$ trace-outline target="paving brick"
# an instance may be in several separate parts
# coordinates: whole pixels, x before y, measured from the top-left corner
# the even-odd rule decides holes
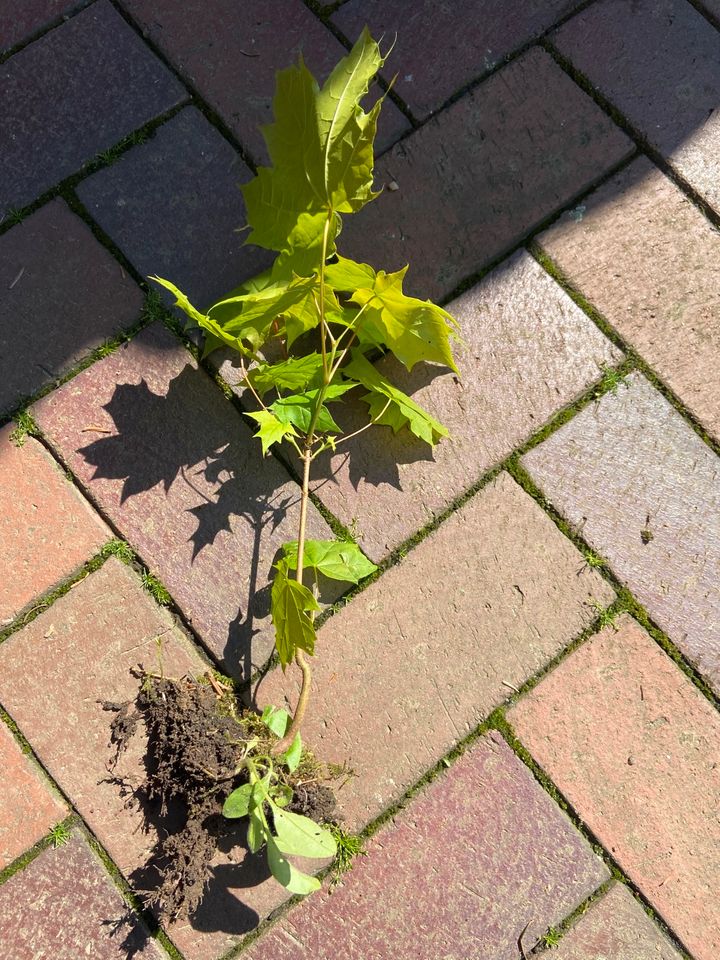
[[[516,960],[520,936],[527,950],[548,926],[563,918],[604,880],[607,870],[497,734],[486,736],[370,843],[367,855],[356,866],[340,888],[314,897],[296,909],[247,951],[248,960],[328,960],[340,956],[349,960],[371,960],[411,956],[417,960],[466,960]]]
[[[600,0],[564,25],[551,39],[556,46],[671,164],[679,174],[712,204],[720,210],[720,52],[720,35],[686,0],[639,0],[630,4],[622,0]]]
[[[77,193],[92,215],[143,276],[158,275],[171,280],[200,308],[207,306],[243,281],[266,268],[272,260],[270,253],[244,244],[243,236],[235,231],[246,222],[244,203],[238,185],[253,176],[238,154],[195,107],[184,109],[156,132],[153,138],[123,155],[116,163],[82,182]],[[172,303],[173,298],[158,287],[165,299]]]
[[[247,673],[265,661],[274,643],[268,615],[268,578],[274,557],[281,544],[296,537],[300,490],[274,458],[262,459],[260,447],[238,413],[174,337],[162,327],[153,327],[42,400],[34,409],[41,428],[86,489],[164,583],[200,636],[234,674]],[[314,507],[309,516],[311,535],[321,538],[330,534]]]
[[[377,165],[377,182],[381,187],[395,181],[398,190],[386,190],[356,217],[348,220],[343,232],[344,252],[388,271],[411,263],[407,286],[422,297],[441,298],[450,295],[460,281],[509,250],[545,218],[591,186],[593,181],[629,154],[633,145],[544,52],[536,47],[500,71],[388,152]]]
[[[714,436],[720,439],[720,391],[714,373],[720,363],[720,336],[715,319],[720,309],[720,293],[716,278],[716,266],[720,252],[720,235],[676,187],[645,159],[639,159],[586,199],[571,215],[565,215],[540,238],[540,243],[566,276],[656,371]]]
[[[49,788],[47,783],[30,759],[25,755],[5,724],[0,721],[0,871],[7,866],[46,835],[51,827],[66,816],[67,808]]]
[[[38,31],[44,29],[61,16],[70,13],[78,4],[79,0],[25,0],[20,6],[11,0],[4,0],[0,5],[0,53],[28,39]]]
[[[472,0],[461,5],[449,2],[402,0],[389,4],[380,0],[351,0],[332,15],[332,21],[353,40],[367,23],[374,36],[383,36],[391,41],[398,37],[384,73],[389,81],[397,73],[394,89],[418,119],[437,110],[452,94],[488,73],[514,51],[550,27],[577,6],[577,0],[530,0],[510,17],[504,0]]]
[[[108,960],[123,960],[128,957],[139,957],[145,960],[161,960],[167,955],[150,936],[140,919],[128,908],[99,861],[76,832],[68,844],[57,849],[47,849],[26,868],[13,876],[0,887],[0,941],[3,945],[3,960],[76,960],[80,956]]]
[[[118,15],[107,0],[99,1],[15,55],[0,67],[0,95],[5,106],[0,121],[0,212],[26,205],[93,158],[154,117],[186,99],[185,90]]]
[[[8,623],[34,598],[52,588],[75,571],[98,550],[112,536],[107,526],[65,478],[52,458],[39,443],[29,437],[20,448],[10,438],[14,425],[8,425],[0,431],[0,550],[2,554],[4,574],[0,582],[0,626]]]
[[[510,694],[568,644],[597,615],[588,598],[607,605],[614,595],[605,582],[583,564],[582,558],[538,506],[504,473],[445,522],[401,562],[339,612],[321,629],[314,668],[315,697],[305,725],[305,737],[322,757],[349,765],[358,775],[340,798],[350,828],[361,827],[395,801],[452,747]],[[263,680],[258,691],[261,703],[280,703],[285,692],[295,702],[295,676],[274,671]]]
[[[137,807],[128,804],[121,786],[107,776],[111,714],[101,709],[101,701],[121,703],[133,698],[138,690],[137,667],[159,670],[157,637],[162,637],[162,668],[167,676],[200,675],[208,668],[175,626],[170,615],[151,600],[132,571],[113,557],[40,616],[0,645],[0,700],[15,719],[46,768],[63,789],[127,878],[142,892],[154,881],[147,869],[162,822],[159,818],[147,825]],[[225,952],[287,898],[286,891],[270,877],[263,855],[252,857],[246,854],[244,825],[229,827],[215,859],[205,899],[191,920],[170,924],[169,933],[188,960],[211,960]],[[139,732],[123,755],[115,773],[129,785],[137,783],[145,773],[145,740]]]
[[[275,72],[296,63],[300,53],[311,71],[321,83],[347,51],[301,0],[275,0],[271,7],[263,0],[245,0],[240,4],[231,0],[187,0],[181,5],[169,0],[122,0],[123,5],[153,42],[157,44],[193,86],[222,117],[239,140],[259,162],[266,162],[266,149],[258,127],[272,121],[271,103],[275,85]],[[376,146],[379,152],[394,143],[410,126],[409,120],[388,100],[382,110]]]
[[[624,886],[615,883],[603,898],[592,905],[563,937],[557,949],[552,951],[553,960],[599,960],[605,956],[614,960],[682,960],[681,956]]]
[[[52,201],[0,238],[0,354],[3,360],[3,376],[0,382],[0,411],[11,411],[25,398],[52,382],[75,365],[94,348],[138,321],[144,298],[135,283],[125,275],[118,263],[96,240],[87,226],[69,210],[61,199]]]
[[[716,892],[720,881],[720,825],[717,814],[720,797],[720,716],[670,659],[632,619],[623,616],[615,629],[608,627],[569,657],[512,710],[509,716],[523,742],[602,843],[697,960],[711,960],[720,947]]]
[[[394,358],[382,361],[383,373],[449,428],[451,437],[431,450],[406,431],[395,434],[388,428],[374,428],[350,441],[315,469],[318,497],[348,526],[355,519],[362,548],[377,561],[425,525],[480,478],[482,474],[505,457],[601,375],[601,365],[617,362],[621,355],[527,253],[519,252],[448,307],[458,321],[465,344],[456,348],[461,380],[437,368],[416,368],[411,375]],[[348,411],[348,433],[367,423],[367,405],[358,400]]]
[[[720,573],[720,483],[717,458],[667,402],[637,373],[598,403],[585,410],[523,458],[526,467],[547,496],[596,551],[606,557],[616,574],[645,606],[651,616],[708,679],[720,690],[720,642],[717,631],[720,608],[717,584]]]

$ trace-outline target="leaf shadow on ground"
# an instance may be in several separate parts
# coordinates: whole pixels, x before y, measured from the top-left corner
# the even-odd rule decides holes
[[[205,373],[189,364],[168,383],[167,391],[156,393],[146,382],[118,384],[105,408],[117,431],[80,448],[79,453],[94,469],[91,481],[108,480],[123,484],[119,494],[120,506],[159,485],[183,519],[160,512],[159,523],[167,518],[168,530],[157,533],[153,556],[143,557],[174,595],[185,563],[202,571],[209,588],[238,573],[233,567],[241,556],[242,572],[238,578],[238,592],[242,594],[235,616],[229,621],[222,659],[232,672],[249,676],[258,659],[253,657],[253,643],[269,613],[269,590],[266,585],[271,564],[263,565],[263,542],[275,532],[300,496],[279,488],[289,479],[277,462],[263,461],[249,431]],[[192,544],[189,558],[183,541],[174,538],[188,531],[185,541]],[[237,536],[237,545],[225,535]]]

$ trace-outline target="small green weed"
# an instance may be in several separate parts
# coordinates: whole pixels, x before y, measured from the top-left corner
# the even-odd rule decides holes
[[[129,565],[134,561],[135,557],[134,551],[126,542],[119,539],[113,539],[104,545],[100,552],[103,559],[113,556],[120,560],[124,563]]]
[[[66,845],[70,840],[71,834],[69,827],[64,823],[58,823],[50,831],[48,837],[53,847],[56,848]]]
[[[157,603],[163,606],[168,606],[172,601],[172,597],[159,579],[149,572],[145,571],[141,577],[142,583],[145,590],[153,596]]]
[[[363,839],[359,836],[345,832],[340,826],[331,826],[331,831],[336,843],[336,855],[332,867],[332,885],[338,884],[341,876],[350,870],[354,858],[361,855],[365,855]]]
[[[560,943],[562,936],[561,932],[556,927],[550,927],[542,938],[542,942],[545,947],[552,948],[557,947]]]
[[[22,411],[16,415],[14,419],[16,426],[10,434],[10,439],[13,444],[18,447],[23,446],[29,436],[37,435],[39,431],[35,422],[31,414],[27,411]]]

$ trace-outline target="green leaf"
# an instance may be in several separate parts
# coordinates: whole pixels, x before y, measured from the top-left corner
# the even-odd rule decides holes
[[[190,302],[186,295],[181,292],[176,286],[169,281],[157,276],[152,275],[148,278],[161,285],[171,292],[176,298],[175,305],[179,307],[195,325],[202,325],[202,321],[206,318]]]
[[[257,853],[270,836],[261,806],[256,806],[250,810],[247,832],[247,841],[249,850],[253,853]]]
[[[305,544],[303,564],[304,568],[313,568],[327,577],[337,580],[357,584],[360,580],[376,571],[377,567],[369,561],[355,543],[336,540],[307,540]],[[297,540],[284,544],[284,556],[291,571],[297,569]]]
[[[286,424],[297,427],[301,433],[307,433],[310,427],[318,391],[311,391],[302,395],[292,395],[276,400],[269,408],[278,420]],[[333,419],[327,407],[323,405],[320,409],[316,422],[315,431],[318,433],[341,432],[340,428]]]
[[[338,255],[337,263],[327,265],[325,273],[326,281],[337,291],[354,292],[360,288],[371,288],[375,285],[376,272],[370,265],[358,263]]]
[[[320,141],[322,146],[323,182],[326,197],[338,212],[354,212],[378,194],[372,192],[373,168],[373,144],[381,100],[367,113],[358,105],[368,90],[370,82],[384,62],[377,45],[365,27],[348,55],[337,64],[317,97],[317,121]]]
[[[284,761],[290,772],[294,772],[297,768],[300,762],[302,754],[302,740],[299,730],[296,734],[290,747],[284,755]]]
[[[267,705],[264,709],[261,718],[263,722],[278,738],[282,738],[285,734],[290,718],[289,714],[282,708],[277,708],[271,705]]]
[[[278,388],[297,390],[306,386],[322,371],[322,356],[318,353],[311,353],[305,356],[289,359],[275,363],[261,363],[251,369],[248,374],[248,379],[256,391],[262,396],[271,389]]]
[[[391,426],[395,432],[406,425],[415,436],[431,445],[437,443],[440,438],[449,436],[448,430],[404,393],[395,387],[358,351],[353,351],[351,360],[344,369],[344,373],[351,376],[370,391],[363,399],[369,404],[371,416],[380,424]]]
[[[281,420],[268,411],[264,410],[246,414],[258,422],[259,428],[254,436],[260,439],[262,445],[263,455],[267,455],[269,449],[272,443],[281,442],[285,437],[297,435],[291,422]]]
[[[456,336],[456,323],[447,311],[429,301],[423,301],[405,295],[401,290],[407,267],[395,273],[387,274],[383,271],[379,272],[372,287],[357,289],[351,297],[352,301],[365,308],[361,322],[364,332],[373,334],[370,339],[377,343],[384,342],[409,370],[420,360],[441,363],[457,372],[450,345],[450,337]]]
[[[272,802],[279,807],[284,808],[293,800],[293,792],[291,787],[286,784],[277,784],[273,789]]]
[[[283,854],[313,858],[333,857],[337,851],[336,842],[331,832],[308,817],[285,810],[273,809],[273,816],[275,839],[279,849]]]
[[[321,888],[320,881],[315,878],[300,871],[285,858],[272,837],[267,837],[267,852],[268,864],[275,879],[293,894],[306,895]]]
[[[257,351],[271,334],[274,322],[288,312],[297,304],[306,299],[316,285],[314,278],[297,278],[287,283],[283,281],[274,283],[260,290],[226,298],[218,301],[209,308],[206,319],[213,321],[222,328],[223,334],[247,341]]]
[[[276,571],[271,590],[271,615],[275,630],[275,642],[283,670],[293,660],[296,649],[300,648],[312,655],[314,651],[316,635],[314,625],[310,613],[320,609],[315,597],[304,585],[288,578],[288,564],[282,560],[276,564]]]
[[[224,803],[222,812],[224,817],[229,818],[237,818],[245,816],[250,812],[253,790],[253,785],[250,783],[246,783],[233,791],[226,799]]]

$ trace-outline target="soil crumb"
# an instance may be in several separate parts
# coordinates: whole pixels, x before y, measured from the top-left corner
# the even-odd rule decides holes
[[[233,693],[220,696],[211,685],[187,677],[180,680],[145,677],[134,703],[103,702],[103,707],[115,713],[111,726],[110,743],[115,752],[110,765],[112,772],[142,722],[148,737],[145,780],[131,792],[145,814],[147,827],[153,826],[158,834],[150,871],[160,878],[148,895],[148,903],[163,919],[181,919],[193,913],[201,902],[211,871],[211,862],[220,841],[228,833],[228,822],[222,815],[223,801],[232,790],[247,780],[244,766],[238,774],[238,764],[249,741],[256,740],[269,751],[274,738],[256,713],[239,711]],[[289,809],[323,823],[338,823],[335,793],[325,781],[332,778],[323,764],[304,754],[296,775],[288,775],[288,785],[294,790]]]

